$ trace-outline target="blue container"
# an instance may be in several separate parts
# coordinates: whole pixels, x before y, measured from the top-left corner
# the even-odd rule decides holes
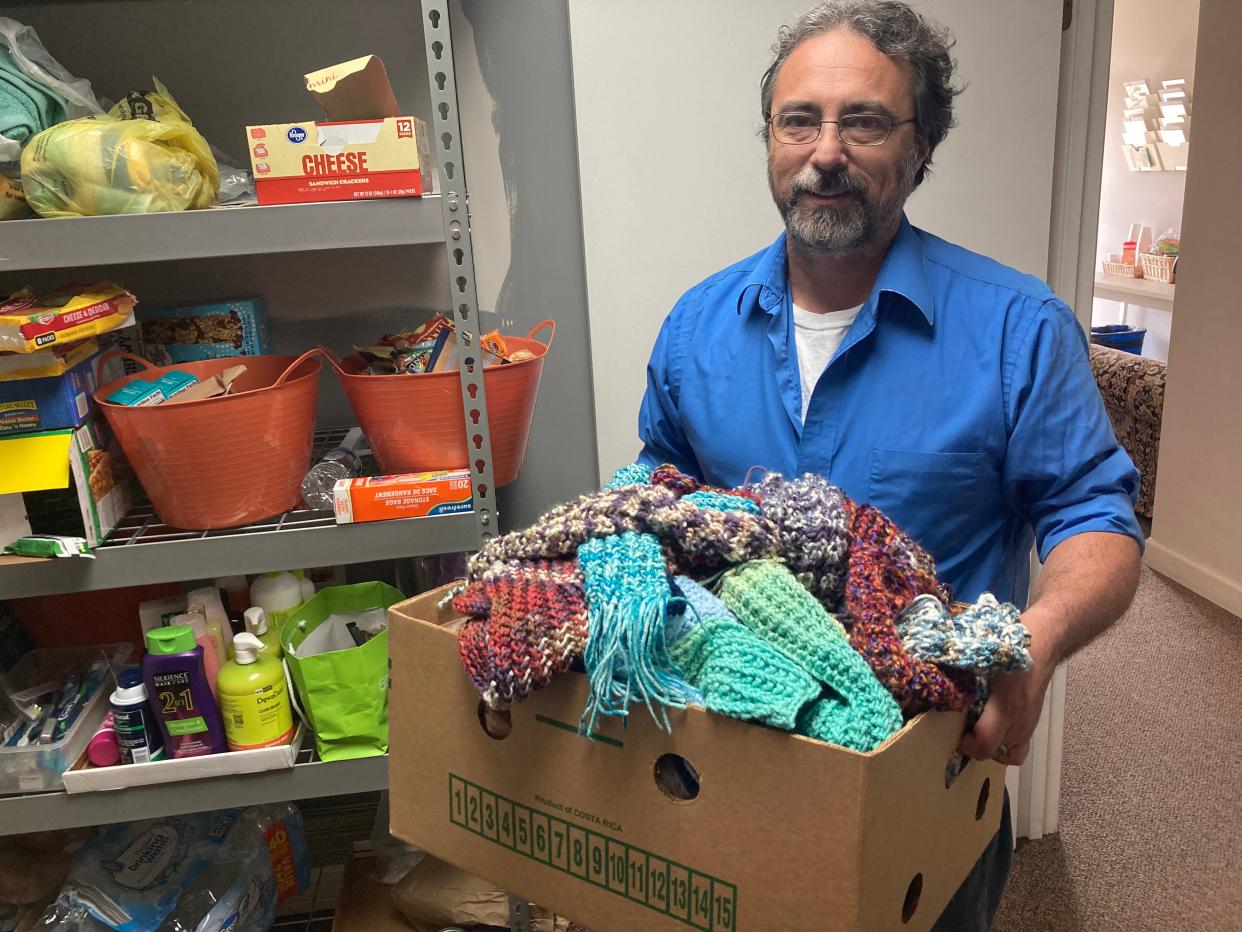
[[[1122,324],[1111,325],[1093,326],[1091,330],[1090,342],[1137,355],[1141,355],[1146,329]]]

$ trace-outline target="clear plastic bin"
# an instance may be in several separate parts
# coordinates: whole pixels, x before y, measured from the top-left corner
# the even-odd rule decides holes
[[[20,703],[32,702],[42,695],[59,688],[67,676],[101,658],[107,659],[115,672],[126,663],[133,652],[133,645],[129,643],[113,643],[113,644],[33,650],[25,654],[2,678],[7,681],[8,691],[13,700]]]
[[[115,686],[115,669],[132,653],[132,645],[125,644],[100,647],[38,650],[24,656],[5,678],[13,695],[31,697],[21,701],[28,702],[58,688],[66,676],[100,659],[109,663],[109,672],[83,704],[82,709],[64,736],[56,742],[15,747],[0,747],[0,794],[26,793],[57,789],[63,785],[63,773],[78,761],[109,710],[109,697]]]

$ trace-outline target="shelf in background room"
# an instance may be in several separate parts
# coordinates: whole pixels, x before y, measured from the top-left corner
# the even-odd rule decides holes
[[[0,797],[0,836],[108,823],[307,798],[362,793],[387,789],[388,763],[387,755],[332,762],[315,761],[312,749],[306,748],[299,754],[299,762],[291,769],[225,776],[99,792],[69,794],[59,791]]]
[[[1114,301],[1171,312],[1174,306],[1175,284],[1169,284],[1146,279],[1134,279],[1104,274],[1097,272],[1093,292],[1096,298]]]
[[[207,209],[181,212],[11,221],[0,225],[0,272],[122,264],[138,262],[281,253],[318,250],[443,243],[445,238],[439,195],[427,195],[421,198],[399,198],[362,201]]]
[[[124,518],[91,559],[75,558],[39,560],[0,565],[0,599],[244,574],[291,568],[339,565],[476,550],[479,544],[474,513],[337,525],[331,511],[295,510],[240,527],[211,531],[186,531],[164,526],[149,505],[140,505]],[[316,430],[312,463],[341,443],[347,428]],[[372,474],[379,470],[365,453],[362,460]]]

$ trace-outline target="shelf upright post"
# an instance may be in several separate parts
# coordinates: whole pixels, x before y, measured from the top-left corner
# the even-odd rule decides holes
[[[450,292],[458,342],[460,382],[479,547],[497,532],[498,526],[487,403],[484,383],[478,307],[467,190],[462,147],[448,0],[421,0],[428,72],[433,110],[433,145],[440,174],[441,202],[446,236]]]

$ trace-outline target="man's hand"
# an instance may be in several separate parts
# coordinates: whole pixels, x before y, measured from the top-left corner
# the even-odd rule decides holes
[[[1031,633],[1032,668],[1021,673],[1002,674],[993,679],[989,698],[971,733],[963,737],[957,752],[978,759],[994,759],[1002,763],[1017,765],[1025,761],[1042,709],[1044,696],[1057,665],[1104,630],[1125,611],[1133,597],[1139,576],[1139,553],[1136,541],[1126,536],[1105,532],[1088,532],[1065,539],[1050,552],[1041,573],[1038,594],[1021,619]]]
[[[979,760],[993,759],[1006,765],[1021,765],[1028,755],[1032,736],[1039,722],[1045,694],[1056,666],[1055,658],[1032,643],[1032,667],[1026,671],[999,675],[992,681],[990,693],[983,710],[972,731],[965,735],[959,744],[958,753]]]

